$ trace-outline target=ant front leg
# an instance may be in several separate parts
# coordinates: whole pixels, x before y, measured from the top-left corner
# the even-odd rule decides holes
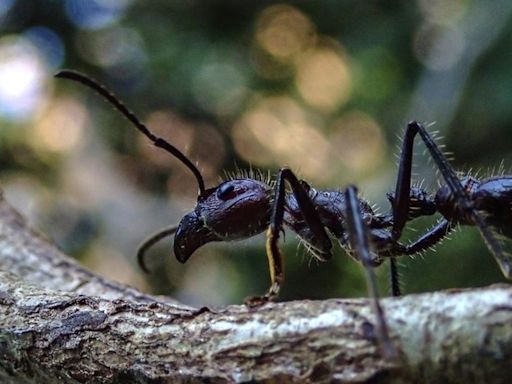
[[[252,305],[257,305],[272,300],[278,296],[280,288],[284,281],[284,258],[278,246],[278,241],[283,228],[286,192],[285,187],[285,181],[289,184],[305,222],[311,231],[317,243],[323,252],[326,258],[330,255],[330,251],[332,244],[327,234],[318,214],[315,209],[313,202],[301,183],[290,169],[284,167],[278,173],[274,190],[274,198],[269,228],[267,232],[266,251],[268,259],[271,285],[267,293],[262,297],[255,297],[247,299],[245,304]]]
[[[383,310],[380,304],[376,279],[373,269],[372,261],[369,248],[368,234],[369,234],[368,228],[362,218],[362,214],[360,208],[360,202],[357,196],[357,190],[355,186],[350,186],[345,190],[346,210],[347,208],[346,216],[350,245],[352,250],[355,251],[364,268],[368,287],[369,294],[371,297],[373,309],[377,322],[377,335],[382,351],[384,357],[390,360],[396,359],[398,355],[390,339],[387,326],[385,319]]]

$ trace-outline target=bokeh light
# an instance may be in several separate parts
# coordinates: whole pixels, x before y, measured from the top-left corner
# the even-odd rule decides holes
[[[225,150],[223,141],[218,131],[211,126],[205,124],[201,125],[189,122],[169,111],[154,111],[147,117],[147,124],[154,133],[170,142],[198,165],[207,184],[215,184],[218,179],[220,168],[225,156]],[[196,181],[188,168],[167,152],[153,146],[146,137],[138,136],[139,147],[144,156],[148,157],[152,162],[146,166],[153,168],[158,167],[168,173],[167,191],[170,197],[177,195],[184,196],[193,201],[196,195],[197,187]]]
[[[432,70],[439,71],[447,70],[454,66],[461,57],[466,44],[463,36],[457,27],[446,27],[435,24],[425,23],[416,33],[414,44],[415,52],[418,59],[428,68]]]
[[[50,151],[65,154],[75,149],[80,143],[83,136],[84,127],[86,123],[87,115],[83,105],[72,98],[55,99],[45,110],[39,119],[33,126],[33,131],[29,138],[33,145],[41,151]]]
[[[115,23],[123,14],[126,9],[132,2],[132,0],[65,0],[65,8],[68,18],[74,23],[80,27],[86,29],[100,29]]]
[[[0,3],[0,22],[2,22],[3,17],[8,13],[14,3],[15,0],[2,0]]]
[[[92,64],[104,67],[108,70],[112,77],[119,79],[126,79],[138,75],[145,70],[147,59],[143,40],[137,31],[133,29],[113,26],[111,27],[93,31],[81,31],[77,36],[76,41],[76,45],[83,59]]]
[[[260,14],[256,26],[256,40],[260,47],[275,58],[281,61],[290,61],[315,41],[316,34],[314,27],[307,16],[292,6],[283,4],[278,4],[267,8]]]
[[[53,70],[61,66],[64,56],[64,48],[62,40],[56,32],[44,26],[35,26],[30,28],[23,34],[32,44],[32,45],[38,49],[40,54],[44,59],[48,67]]]
[[[14,35],[10,35],[0,38],[0,115],[13,120],[24,120],[32,118],[33,114],[40,108],[44,100],[45,93],[46,73],[46,68],[44,60],[40,57],[39,50],[26,38]]]
[[[352,62],[351,68],[353,87],[353,94],[357,97],[361,97],[369,103],[384,103],[387,98],[396,94],[398,85],[403,81],[403,69],[395,57],[388,51],[378,46],[371,46],[366,49],[359,52],[357,56]]]
[[[248,91],[246,82],[246,78],[239,68],[231,63],[213,60],[206,60],[205,63],[199,70],[193,81],[192,88],[196,100],[206,109],[219,116],[228,116],[236,114],[245,100]]]
[[[430,23],[443,24],[443,25],[452,24],[460,20],[466,11],[469,3],[467,0],[418,0],[419,9]]]
[[[285,165],[297,170],[304,176],[318,179],[322,179],[324,165],[329,152],[329,144],[327,140],[318,129],[313,118],[304,111],[297,102],[290,98],[284,97],[268,97],[256,102],[254,106],[235,124],[233,131],[233,137],[235,148],[240,156],[249,162],[257,166]]]
[[[317,46],[313,49],[309,50],[301,55],[297,62],[296,86],[303,99],[312,106],[325,111],[332,111],[348,100],[351,89],[351,78],[347,61],[340,46],[334,43],[325,43]]]
[[[387,153],[387,145],[381,128],[376,121],[367,114],[359,111],[353,111],[332,122],[330,128],[331,133],[329,140],[337,159],[346,167],[353,172],[360,175],[377,168],[381,167]]]

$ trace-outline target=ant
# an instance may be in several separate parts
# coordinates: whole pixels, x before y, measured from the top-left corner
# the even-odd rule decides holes
[[[408,123],[402,144],[395,192],[387,195],[391,205],[390,213],[380,215],[374,213],[369,204],[359,197],[355,186],[350,185],[343,191],[318,191],[303,180],[299,180],[289,168],[279,169],[273,185],[251,178],[232,179],[207,189],[200,171],[182,152],[162,138],[156,136],[115,96],[96,80],[75,71],[63,70],[56,77],[76,81],[94,90],[108,101],[157,147],[164,149],[183,163],[196,178],[199,190],[196,207],[182,218],[178,226],[165,228],[147,239],[138,250],[138,261],[142,269],[147,272],[144,260],[144,253],[159,240],[174,234],[174,254],[182,264],[200,247],[209,242],[249,238],[266,230],[266,253],[268,258],[271,284],[265,296],[251,298],[245,302],[250,305],[260,305],[277,297],[284,280],[283,257],[277,244],[285,226],[298,235],[317,259],[325,261],[331,258],[332,238],[336,238],[348,254],[363,265],[374,312],[377,320],[377,337],[384,356],[392,359],[398,356],[391,342],[380,303],[373,268],[381,264],[387,257],[390,261],[392,295],[399,296],[400,292],[396,262],[396,256],[415,254],[427,250],[444,238],[457,225],[472,225],[477,227],[505,276],[512,279],[512,259],[504,251],[492,228],[512,239],[512,211],[509,206],[512,199],[512,176],[503,176],[479,180],[468,176],[460,179],[429,133],[421,123],[414,121]],[[434,196],[419,187],[411,187],[411,173],[414,138],[419,134],[446,182]],[[436,213],[442,214],[442,220],[411,244],[403,245],[399,240],[406,223],[421,216],[430,216]],[[287,192],[285,184],[292,190]]]

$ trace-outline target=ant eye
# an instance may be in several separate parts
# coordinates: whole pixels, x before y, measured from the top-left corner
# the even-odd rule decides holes
[[[234,186],[235,185],[226,183],[224,184],[223,184],[218,188],[216,193],[218,198],[222,200],[227,200],[234,196],[231,196],[233,191],[234,191]]]

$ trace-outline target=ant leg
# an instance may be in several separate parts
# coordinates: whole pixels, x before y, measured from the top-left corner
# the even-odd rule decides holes
[[[512,279],[512,261],[503,249],[501,245],[483,216],[474,207],[458,177],[446,158],[430,135],[420,123],[413,122],[409,124],[413,126],[419,134],[439,169],[450,190],[454,197],[455,202],[463,211],[467,212],[469,216],[475,224],[506,278]]]
[[[413,255],[424,251],[432,247],[445,238],[445,237],[453,228],[448,220],[444,219],[419,238],[412,243],[405,246],[400,246],[385,256],[390,256],[390,265],[391,287],[392,296],[401,296],[401,291],[399,279],[399,272],[397,266],[397,261],[396,256],[405,255]]]
[[[390,271],[391,293],[393,297],[397,297],[402,295],[401,290],[400,278],[400,274],[398,270],[398,263],[395,257],[390,257],[389,261]]]
[[[405,251],[405,255],[411,255],[422,252],[433,246],[444,238],[452,229],[450,222],[444,219],[425,234],[411,244],[407,245]]]
[[[346,217],[348,228],[349,239],[351,248],[355,251],[364,268],[368,287],[369,294],[372,300],[372,305],[377,321],[377,335],[383,354],[386,358],[391,360],[397,358],[397,353],[390,339],[386,322],[385,321],[383,309],[380,305],[376,279],[374,273],[369,249],[368,234],[368,229],[363,221],[360,209],[360,202],[357,196],[357,189],[353,186],[349,186],[345,192],[346,207],[347,211]]]
[[[410,192],[412,160],[413,147],[416,131],[409,122],[406,130],[401,149],[398,174],[395,189],[395,199],[392,209],[393,215],[392,238],[395,242],[399,239],[408,217]],[[393,296],[400,296],[401,294],[397,261],[394,257],[390,257],[390,270],[391,290]]]
[[[284,265],[282,253],[279,251],[278,242],[280,233],[283,229],[283,225],[285,206],[285,180],[290,185],[295,198],[306,222],[327,257],[332,246],[331,242],[308,194],[299,181],[290,169],[284,168],[278,172],[274,193],[274,200],[270,223],[267,233],[266,251],[268,259],[271,281],[271,285],[267,293],[264,297],[259,299],[259,301],[264,301],[271,300],[277,296],[284,279]],[[250,298],[248,304],[259,303],[257,298]]]
[[[408,217],[411,179],[412,159],[414,139],[417,131],[412,123],[409,123],[406,130],[401,149],[397,179],[395,190],[395,198],[393,206],[393,218],[392,237],[395,241],[399,239]]]
[[[157,232],[151,235],[146,239],[143,242],[139,247],[137,254],[137,260],[139,265],[144,272],[150,273],[145,262],[145,255],[147,250],[162,239],[175,233],[178,227],[179,226],[175,225],[174,226],[163,228]]]

